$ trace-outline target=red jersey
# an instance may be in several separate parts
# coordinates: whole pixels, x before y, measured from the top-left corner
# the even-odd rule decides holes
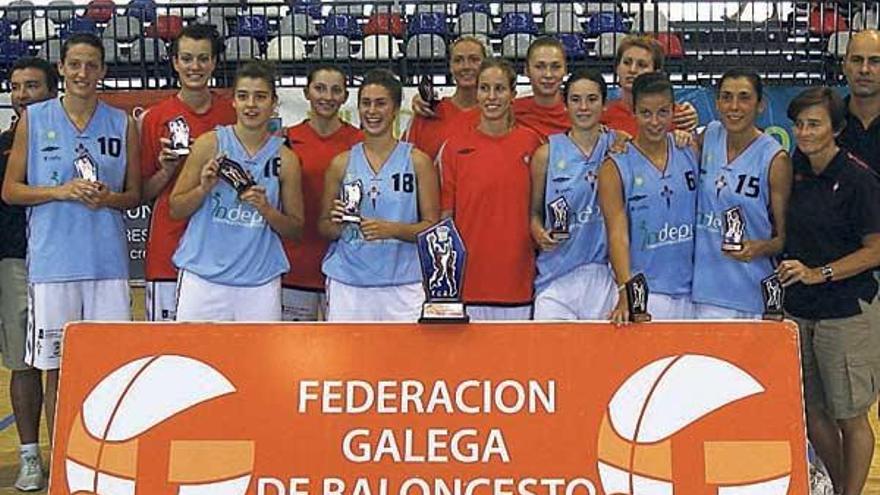
[[[211,107],[207,112],[200,114],[196,113],[175,95],[167,98],[150,107],[143,118],[140,135],[141,151],[140,161],[143,181],[149,180],[161,167],[158,158],[161,148],[160,137],[169,137],[168,122],[182,116],[189,125],[191,140],[219,125],[235,124],[236,120],[236,113],[229,98],[213,94]],[[187,221],[175,221],[170,218],[169,197],[175,181],[176,177],[169,181],[154,202],[148,238],[146,243],[145,278],[152,281],[176,281],[178,272],[170,260],[186,227]]]
[[[302,169],[302,189],[305,212],[305,221],[302,238],[298,243],[284,238],[284,247],[292,269],[282,277],[282,284],[287,287],[309,290],[324,290],[324,277],[321,271],[321,266],[329,241],[321,236],[318,231],[318,219],[320,215],[325,173],[332,159],[337,155],[348,150],[356,143],[364,139],[360,130],[346,123],[331,135],[325,137],[321,136],[305,121],[288,129],[287,134],[289,145],[299,157]]]
[[[457,227],[463,238],[467,253],[463,293],[465,302],[476,304],[528,304],[532,300],[533,284],[535,273],[535,249],[530,234],[530,162],[533,151],[542,143],[541,137],[530,129],[515,125],[507,135],[496,137],[490,136],[473,127],[451,137],[442,151],[440,162],[442,173],[441,204],[444,211],[451,210]]]
[[[564,103],[560,101],[549,107],[538,105],[535,101],[533,96],[528,97],[516,98],[513,103],[513,109],[517,124],[531,129],[546,139],[549,135],[564,132],[571,128],[569,116],[565,107]]]
[[[436,158],[443,143],[455,132],[465,127],[475,126],[480,121],[480,111],[478,107],[463,109],[459,107],[449,98],[442,98],[435,110],[437,116],[431,119],[414,114],[403,140],[409,142],[429,156],[432,160]]]
[[[619,130],[625,132],[631,136],[636,136],[638,133],[638,126],[633,111],[626,105],[622,99],[618,99],[608,103],[605,110],[602,115],[601,119],[601,123],[612,129]]]

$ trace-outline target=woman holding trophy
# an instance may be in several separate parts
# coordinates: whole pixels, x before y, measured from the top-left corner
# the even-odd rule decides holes
[[[367,72],[358,93],[358,109],[364,140],[332,159],[325,176],[321,215],[318,226],[320,233],[332,241],[323,261],[322,270],[326,277],[327,321],[417,321],[424,298],[421,271],[416,244],[416,234],[439,221],[439,186],[437,172],[429,157],[408,143],[398,141],[393,135],[393,126],[402,102],[402,85],[395,75],[386,70],[378,69]]]

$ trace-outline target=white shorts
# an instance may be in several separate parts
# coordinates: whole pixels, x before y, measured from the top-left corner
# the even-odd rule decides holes
[[[92,321],[131,321],[130,288],[126,279],[111,279],[53,283],[34,283],[29,285],[29,316],[27,341],[25,351],[25,360],[29,365],[42,370],[54,370],[60,367],[61,348],[64,325],[70,322],[83,320]]]
[[[471,320],[476,321],[505,321],[532,320],[532,305],[512,306],[469,305],[467,305],[466,311]]]
[[[651,315],[653,320],[689,320],[694,318],[694,305],[689,296],[672,296],[664,294],[650,294],[648,298],[648,311]]]
[[[281,287],[280,276],[263,285],[252,287],[241,287],[212,283],[191,272],[180,270],[178,286],[179,296],[177,310],[177,321],[237,321],[242,322],[281,321]]]
[[[370,321],[394,321],[417,322],[420,316],[422,305],[425,299],[424,291],[421,283],[416,283],[383,287],[361,287],[349,285],[332,279],[327,278],[326,298],[327,302],[327,321],[343,322]]]
[[[176,282],[162,281],[147,281],[145,285],[145,309],[147,321],[176,321],[176,315],[178,294]]]
[[[703,320],[734,319],[742,319],[761,320],[763,316],[759,314],[755,314],[728,308],[718,306],[710,304],[698,303],[694,303],[695,319]]]
[[[319,321],[325,313],[325,298],[323,292],[311,291],[289,288],[282,288],[281,302],[282,308],[282,321]]]
[[[580,266],[551,282],[535,296],[534,320],[606,320],[617,301],[617,292],[610,267],[606,264],[589,264]]]

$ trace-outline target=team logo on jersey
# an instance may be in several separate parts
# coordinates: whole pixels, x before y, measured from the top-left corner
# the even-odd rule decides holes
[[[594,170],[588,170],[585,176],[585,179],[594,191],[595,187],[598,177]]]
[[[564,159],[561,159],[557,162],[556,167],[559,170],[564,170],[567,166],[567,165]]]
[[[41,152],[46,153],[55,151],[60,150],[60,146],[50,145],[45,147],[40,150]]]
[[[644,179],[642,176],[638,176],[638,175],[634,177],[634,185],[637,187],[639,187],[643,185],[644,183]]]
[[[528,166],[529,165],[531,160],[531,156],[529,153],[525,153],[522,157],[523,163]]]
[[[46,133],[46,138],[50,140],[54,140],[56,137],[56,132],[53,130],[48,130]]]
[[[382,180],[378,178],[372,178],[370,188],[368,192],[368,197],[370,198],[371,204],[374,210],[376,209],[377,205],[377,200],[381,193],[378,183]]]
[[[727,182],[725,176],[723,175],[719,175],[715,181],[716,197],[718,197],[723,188],[727,186]]]
[[[660,194],[665,200],[668,209],[671,207],[671,199],[673,195],[673,190],[666,185],[664,185],[662,190]]]

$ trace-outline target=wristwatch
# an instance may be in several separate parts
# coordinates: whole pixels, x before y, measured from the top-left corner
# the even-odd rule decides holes
[[[823,265],[820,270],[824,280],[824,282],[828,282],[832,281],[834,275],[834,271],[833,268],[829,265]]]

